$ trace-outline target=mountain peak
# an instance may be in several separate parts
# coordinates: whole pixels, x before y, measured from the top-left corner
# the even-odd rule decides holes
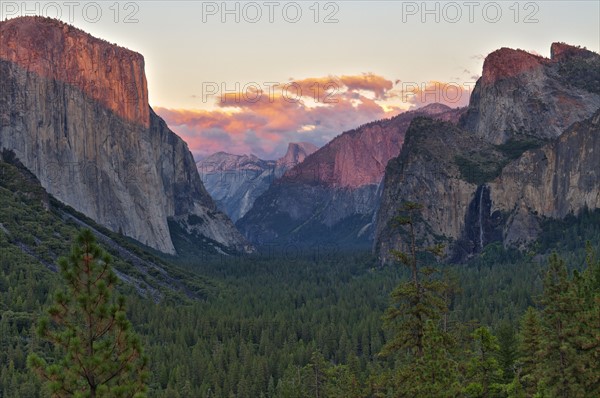
[[[319,149],[314,144],[306,142],[297,142],[299,143],[290,142],[286,153],[283,157],[277,160],[277,166],[283,166],[292,167],[301,162],[308,156],[317,151]]]
[[[484,62],[482,78],[478,81],[471,95],[469,108],[461,123],[464,128],[495,144],[502,144],[511,139],[521,139],[525,136],[546,140],[558,137],[570,124],[588,117],[600,106],[600,88],[597,83],[599,55],[590,51],[561,43],[553,43],[552,48],[552,59],[546,58],[520,50],[502,48],[489,54]],[[572,60],[579,61],[583,56],[586,62],[571,64]]]
[[[512,49],[504,47],[489,54],[484,61],[482,77],[484,83],[493,83],[500,79],[515,77],[526,72],[541,68],[548,60],[542,56],[536,55],[520,49]]]
[[[428,115],[437,115],[444,112],[450,111],[452,108],[444,104],[438,103],[432,103],[417,109],[421,112]]]
[[[561,61],[567,58],[575,57],[580,56],[587,57],[595,55],[593,52],[579,46],[575,46],[560,42],[556,42],[551,44],[551,59],[554,61]]]
[[[237,155],[221,151],[213,154],[196,163],[201,174],[221,172],[226,171],[261,170],[272,165],[273,162],[266,161],[259,158],[252,154],[248,155]]]
[[[25,16],[0,22],[0,60],[11,62],[23,69],[48,79],[56,80],[77,88],[90,98],[99,102],[122,118],[129,122],[148,127],[150,122],[147,85],[144,69],[144,59],[142,55],[93,36],[59,20],[42,17]]]

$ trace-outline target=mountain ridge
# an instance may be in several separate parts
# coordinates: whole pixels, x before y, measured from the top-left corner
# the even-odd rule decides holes
[[[600,177],[594,173],[600,166],[593,154],[600,150],[598,116],[600,105],[600,93],[594,82],[600,79],[600,55],[562,43],[554,43],[551,48],[552,60],[522,51],[503,48],[492,53],[486,59],[482,76],[477,82],[469,106],[454,129],[453,137],[445,137],[451,130],[439,123],[413,121],[400,156],[390,161],[387,168],[373,249],[383,262],[391,261],[390,251],[406,244],[392,223],[403,201],[419,202],[424,205],[420,238],[430,243],[445,243],[448,261],[462,261],[482,251],[487,244],[498,241],[505,245],[523,248],[537,237],[544,217],[560,219],[571,213],[576,214],[586,208],[600,206],[594,192],[598,193]],[[449,144],[438,146],[432,145],[432,140],[440,140]]]
[[[318,148],[314,145],[309,143],[288,143],[288,148],[285,155],[276,160],[262,160],[252,154],[248,155],[235,155],[224,152],[217,152],[198,162],[197,165],[202,179],[208,191],[217,203],[217,207],[230,216],[234,222],[243,217],[252,206],[257,197],[267,190],[270,185],[279,178],[289,169],[301,162]]]
[[[339,135],[317,151],[310,155],[301,163],[288,171],[254,202],[253,207],[236,224],[248,239],[258,245],[286,242],[301,245],[310,245],[320,243],[326,238],[330,245],[344,245],[367,247],[372,237],[375,210],[378,206],[381,180],[388,160],[400,152],[406,129],[413,118],[419,115],[429,115],[457,122],[464,109],[455,109],[438,104],[400,114],[392,118],[371,122]]]

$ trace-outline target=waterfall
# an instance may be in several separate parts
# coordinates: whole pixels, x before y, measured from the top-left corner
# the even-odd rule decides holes
[[[484,241],[483,220],[483,199],[484,187],[482,184],[479,197],[479,237],[480,249],[483,249],[484,245]]]

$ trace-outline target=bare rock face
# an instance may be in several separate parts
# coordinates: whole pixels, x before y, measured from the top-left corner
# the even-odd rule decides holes
[[[285,155],[281,158],[276,161],[276,167],[282,174],[289,169],[290,169],[303,162],[305,158],[313,153],[319,149],[313,143],[301,142],[299,143],[289,143],[287,151]]]
[[[37,17],[25,17],[0,23],[0,48],[9,49],[0,55],[0,147],[13,150],[22,163],[38,178],[45,189],[60,200],[112,230],[120,232],[165,253],[176,254],[169,222],[176,223],[182,229],[204,237],[208,247],[230,250],[251,250],[249,246],[227,217],[219,212],[203,186],[188,147],[148,106],[142,56],[99,40],[61,22]],[[131,97],[129,88],[135,86],[137,94]],[[53,67],[45,61],[51,59]],[[128,97],[136,100],[127,102]]]
[[[259,196],[267,190],[274,180],[280,177],[289,169],[300,163],[309,155],[319,148],[309,143],[289,143],[287,152],[283,157],[275,161],[260,159],[254,155],[236,155],[220,152],[214,154],[197,163],[202,181],[219,209],[224,212],[235,222],[246,214]]]
[[[384,263],[391,259],[389,251],[401,247],[404,243],[394,222],[394,218],[399,215],[398,210],[404,202],[415,202],[424,206],[422,216],[426,223],[419,226],[418,234],[431,244],[441,241],[447,244],[448,254],[451,255],[454,248],[450,244],[462,236],[470,213],[478,214],[479,203],[475,203],[476,208],[470,208],[479,187],[479,180],[482,176],[471,174],[472,168],[464,159],[478,159],[496,163],[502,161],[503,155],[488,143],[448,122],[437,121],[427,118],[418,118],[413,120],[407,132],[405,142],[400,155],[389,162],[385,173],[381,203],[378,211],[374,243],[374,249]],[[473,252],[473,248],[479,245],[479,234],[470,234],[466,243],[468,252]],[[495,172],[492,168],[488,172]]]
[[[520,158],[506,166],[499,177],[489,184],[493,206],[492,211],[500,211],[509,214],[510,218],[504,227],[503,234],[505,243],[512,245],[521,246],[531,241],[537,235],[529,233],[529,228],[539,229],[539,217],[561,219],[570,214],[576,215],[583,208],[593,209],[600,208],[600,110],[589,119],[574,124],[556,140],[538,149],[527,151]]]
[[[5,21],[1,24],[0,33],[1,37],[0,58],[13,63],[23,69],[46,79],[64,83],[77,88],[89,98],[95,100],[124,119],[148,128],[150,122],[147,85],[144,69],[144,59],[142,55],[94,37],[80,30],[59,21],[37,17],[23,17]]]
[[[326,241],[336,245],[368,246],[373,237],[375,212],[379,205],[380,185],[388,161],[399,154],[406,130],[413,118],[424,115],[456,121],[463,110],[450,108],[438,103],[417,110],[404,113],[390,119],[373,122],[342,134],[308,157],[304,161],[288,171],[256,200],[251,210],[235,224],[251,241],[260,244],[275,242],[291,242],[301,245]]]
[[[448,259],[458,262],[478,253],[490,242],[499,241],[507,245],[522,247],[537,238],[543,217],[560,219],[570,214],[576,215],[585,208],[600,209],[600,122],[600,56],[581,48],[555,43],[552,47],[552,59],[547,59],[518,50],[502,49],[494,52],[486,58],[481,79],[477,83],[469,107],[456,126],[424,119],[414,119],[409,129],[400,156],[390,161],[385,175],[381,203],[378,214],[374,250],[384,262],[390,260],[390,250],[402,247],[405,243],[393,223],[402,203],[408,201],[418,202],[424,205],[419,235],[426,242],[441,242],[446,243]]]
[[[465,129],[473,132],[487,141],[496,144],[502,144],[512,139],[535,137],[547,140],[556,138],[573,123],[591,116],[600,106],[600,93],[579,83],[580,77],[574,75],[579,72],[584,75],[600,67],[600,56],[589,51],[566,45],[554,43],[552,47],[552,58],[548,59],[519,50],[503,48],[488,55],[484,63],[482,76],[478,82],[472,94],[469,107],[462,124]]]
[[[356,129],[344,133],[334,139],[299,165],[286,173],[282,179],[282,183],[288,181],[296,183],[317,184],[323,184],[331,187],[352,189],[367,185],[379,184],[383,175],[388,161],[399,154],[404,138],[404,134],[413,118],[425,115],[441,119],[457,119],[457,115],[461,114],[462,110],[453,109],[441,104],[432,104],[423,108],[407,112],[390,119],[369,123]]]

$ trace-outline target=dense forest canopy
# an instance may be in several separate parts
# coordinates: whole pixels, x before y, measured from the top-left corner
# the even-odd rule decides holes
[[[142,248],[139,252],[186,280],[186,289],[170,290],[158,285],[160,300],[122,281],[117,289],[126,296],[127,314],[146,351],[150,373],[148,397],[388,397],[411,396],[517,397],[592,397],[598,390],[599,281],[598,246],[600,239],[600,211],[570,217],[563,221],[548,221],[539,240],[526,251],[506,249],[499,244],[489,244],[481,255],[463,264],[434,264],[454,287],[448,295],[446,314],[423,323],[422,354],[416,359],[402,352],[384,356],[380,353],[396,332],[384,325],[383,316],[392,303],[390,293],[400,284],[410,280],[410,270],[400,264],[381,266],[368,252],[323,252],[292,256],[281,254],[212,258],[197,258],[190,256],[176,264]],[[36,323],[63,284],[53,265],[57,257],[67,255],[80,226],[60,214],[53,203],[47,211],[39,200],[42,193],[13,165],[1,162],[0,276],[0,397],[46,397],[40,382],[27,367],[26,358],[32,352],[52,353],[52,347],[36,336]],[[131,263],[115,257],[114,267],[117,272],[135,270]],[[407,385],[407,377],[416,374],[420,376]]]

